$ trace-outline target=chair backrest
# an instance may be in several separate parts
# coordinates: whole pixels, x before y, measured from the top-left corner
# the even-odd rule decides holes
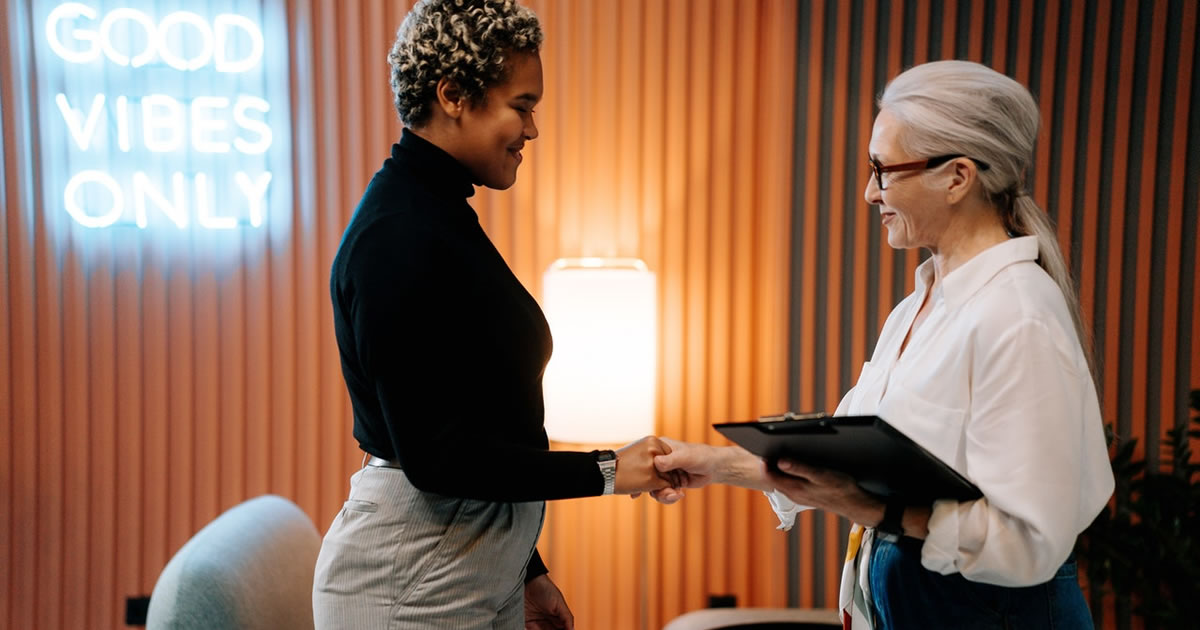
[[[764,608],[716,608],[688,612],[670,621],[662,630],[840,630],[842,626],[834,609]]]
[[[241,630],[292,629],[313,629],[311,594],[315,565],[322,539],[307,515],[295,504],[279,496],[264,495],[233,506],[197,533],[172,557],[155,584],[147,614],[147,626],[150,630],[235,629]]]

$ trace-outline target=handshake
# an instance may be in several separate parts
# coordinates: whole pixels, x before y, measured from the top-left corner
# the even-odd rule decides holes
[[[801,509],[820,508],[842,516],[857,523],[872,524],[880,522],[883,517],[884,503],[861,488],[849,474],[782,458],[769,471],[763,460],[738,446],[716,446],[676,441],[667,438],[645,437],[618,450],[615,492],[635,496],[645,491],[660,503],[671,504],[683,499],[685,488],[697,488],[716,483],[768,492],[780,492]],[[924,537],[924,521],[908,524],[918,537]]]
[[[629,444],[617,450],[617,466],[614,490],[616,494],[627,494],[634,498],[645,492],[663,504],[673,503],[683,498],[684,488],[698,488],[713,483],[734,483],[748,487],[761,487],[770,490],[760,460],[739,448],[721,447],[677,441],[667,438],[649,436]]]

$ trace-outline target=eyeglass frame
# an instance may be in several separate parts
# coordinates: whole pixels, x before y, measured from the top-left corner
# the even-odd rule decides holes
[[[980,170],[988,170],[990,165],[978,159],[959,154],[948,154],[910,162],[888,165],[884,165],[868,155],[868,163],[872,174],[880,191],[888,190],[883,184],[882,173],[923,170],[939,166],[953,159],[966,158],[975,163]]]

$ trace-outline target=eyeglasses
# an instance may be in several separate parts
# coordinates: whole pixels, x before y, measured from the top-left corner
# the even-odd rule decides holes
[[[966,157],[975,163],[980,170],[988,170],[991,166],[980,160],[959,154],[952,154],[933,157],[922,160],[892,165],[883,165],[873,158],[868,156],[868,162],[873,176],[880,191],[887,190],[882,177],[883,173],[920,170],[932,168],[939,166],[953,159]]]

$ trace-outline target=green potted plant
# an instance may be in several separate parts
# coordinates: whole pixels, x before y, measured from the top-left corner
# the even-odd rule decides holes
[[[1115,499],[1080,536],[1075,550],[1088,578],[1093,617],[1098,627],[1103,625],[1103,600],[1110,593],[1115,599],[1117,628],[1128,628],[1132,617],[1140,617],[1147,628],[1196,628],[1200,615],[1200,465],[1192,461],[1191,439],[1200,439],[1200,389],[1189,393],[1193,414],[1190,423],[1181,423],[1168,431],[1163,446],[1163,460],[1170,464],[1151,471],[1145,459],[1134,460],[1135,440],[1123,441],[1116,450],[1112,462],[1116,483]],[[1113,437],[1111,425],[1107,428],[1110,445]]]

